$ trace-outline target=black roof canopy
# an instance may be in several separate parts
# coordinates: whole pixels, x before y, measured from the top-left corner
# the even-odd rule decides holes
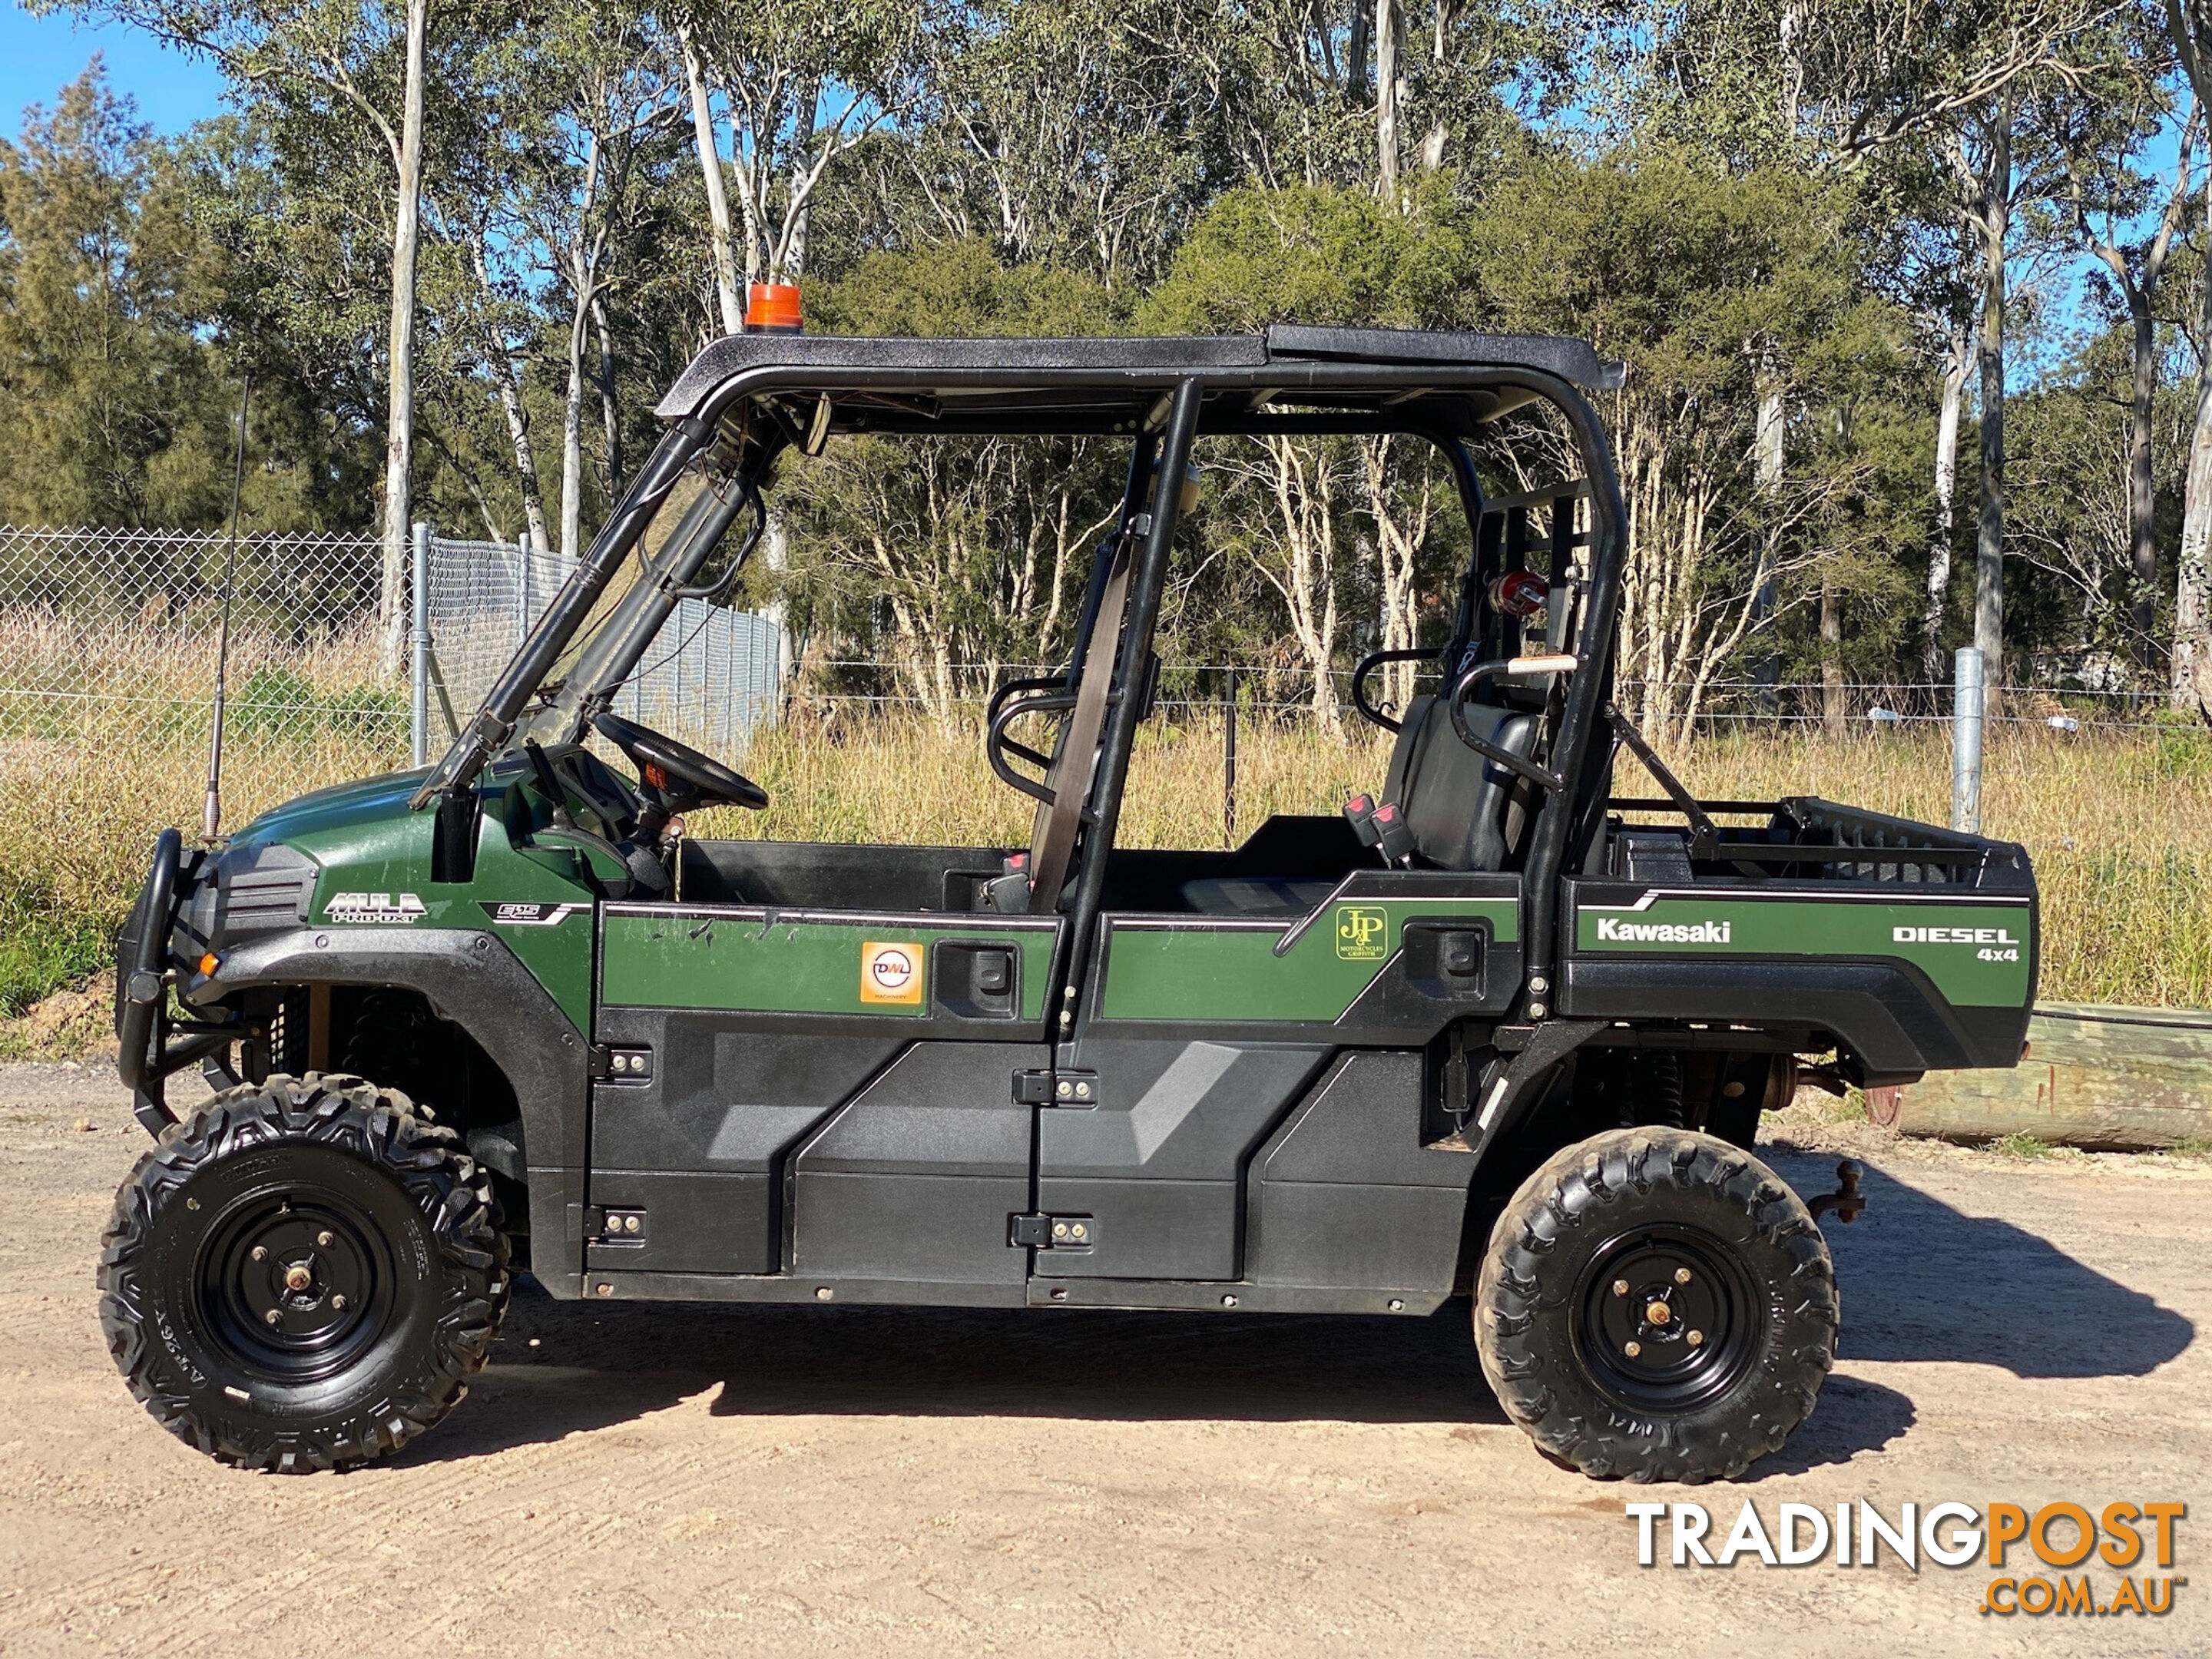
[[[1194,375],[1239,397],[1207,401],[1261,406],[1255,392],[1268,393],[1270,428],[1299,419],[1295,406],[1327,409],[1329,421],[1419,401],[1428,423],[1475,423],[1542,392],[1547,381],[1593,391],[1620,386],[1624,367],[1600,358],[1589,343],[1565,337],[1274,326],[1261,336],[940,339],[752,333],[719,339],[700,353],[656,410],[667,421],[709,413],[736,392],[781,387],[833,393],[833,430],[1113,430],[1141,416],[1176,381]],[[1205,426],[1219,430],[1225,422],[1210,414]]]

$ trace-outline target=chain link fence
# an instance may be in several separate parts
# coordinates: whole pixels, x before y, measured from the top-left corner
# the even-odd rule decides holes
[[[427,614],[429,623],[428,698],[432,751],[475,709],[574,566],[574,559],[533,545],[417,536],[417,546],[427,555]],[[723,756],[743,756],[759,725],[774,719],[779,707],[781,632],[773,619],[693,599],[682,599],[614,701],[616,711]]]
[[[353,765],[406,765],[412,753],[436,753],[469,716],[575,562],[546,550],[417,534],[429,635],[423,698],[410,696],[412,615],[380,616],[384,552],[378,538],[360,534],[250,535],[237,541],[232,586],[227,733],[237,746],[337,746]],[[0,740],[86,743],[149,738],[183,754],[205,750],[231,543],[226,532],[0,526]],[[617,699],[623,712],[726,755],[742,756],[757,726],[778,711],[780,632],[769,618],[684,600]],[[396,583],[404,607],[418,584]]]

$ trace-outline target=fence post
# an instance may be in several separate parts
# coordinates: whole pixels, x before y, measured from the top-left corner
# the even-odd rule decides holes
[[[1983,735],[1985,698],[1984,656],[1979,648],[1967,647],[1958,649],[1955,658],[1953,732],[1953,829],[1969,833],[1979,834]]]
[[[518,607],[516,641],[518,649],[521,641],[528,637],[532,623],[532,539],[530,530],[526,528],[519,533],[517,547],[517,588]]]
[[[430,657],[430,636],[428,618],[430,525],[417,520],[412,526],[410,708],[410,763],[418,769],[428,763],[428,667]]]
[[[1237,673],[1233,665],[1227,671],[1224,743],[1224,846],[1232,849],[1236,847],[1237,732]]]

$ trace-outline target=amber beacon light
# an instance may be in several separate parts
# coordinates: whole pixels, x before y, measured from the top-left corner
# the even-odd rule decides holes
[[[745,321],[746,332],[793,333],[804,332],[799,288],[794,284],[756,283],[750,284]]]

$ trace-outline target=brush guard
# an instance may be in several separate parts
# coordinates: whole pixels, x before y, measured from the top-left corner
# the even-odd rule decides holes
[[[185,1067],[216,1055],[242,1035],[240,1026],[173,1018],[169,1012],[167,946],[179,908],[183,838],[173,827],[157,836],[149,877],[131,922],[118,942],[116,1017],[118,1074],[132,1093],[134,1115],[149,1133],[156,1136],[179,1120],[165,1098],[167,1078]]]

